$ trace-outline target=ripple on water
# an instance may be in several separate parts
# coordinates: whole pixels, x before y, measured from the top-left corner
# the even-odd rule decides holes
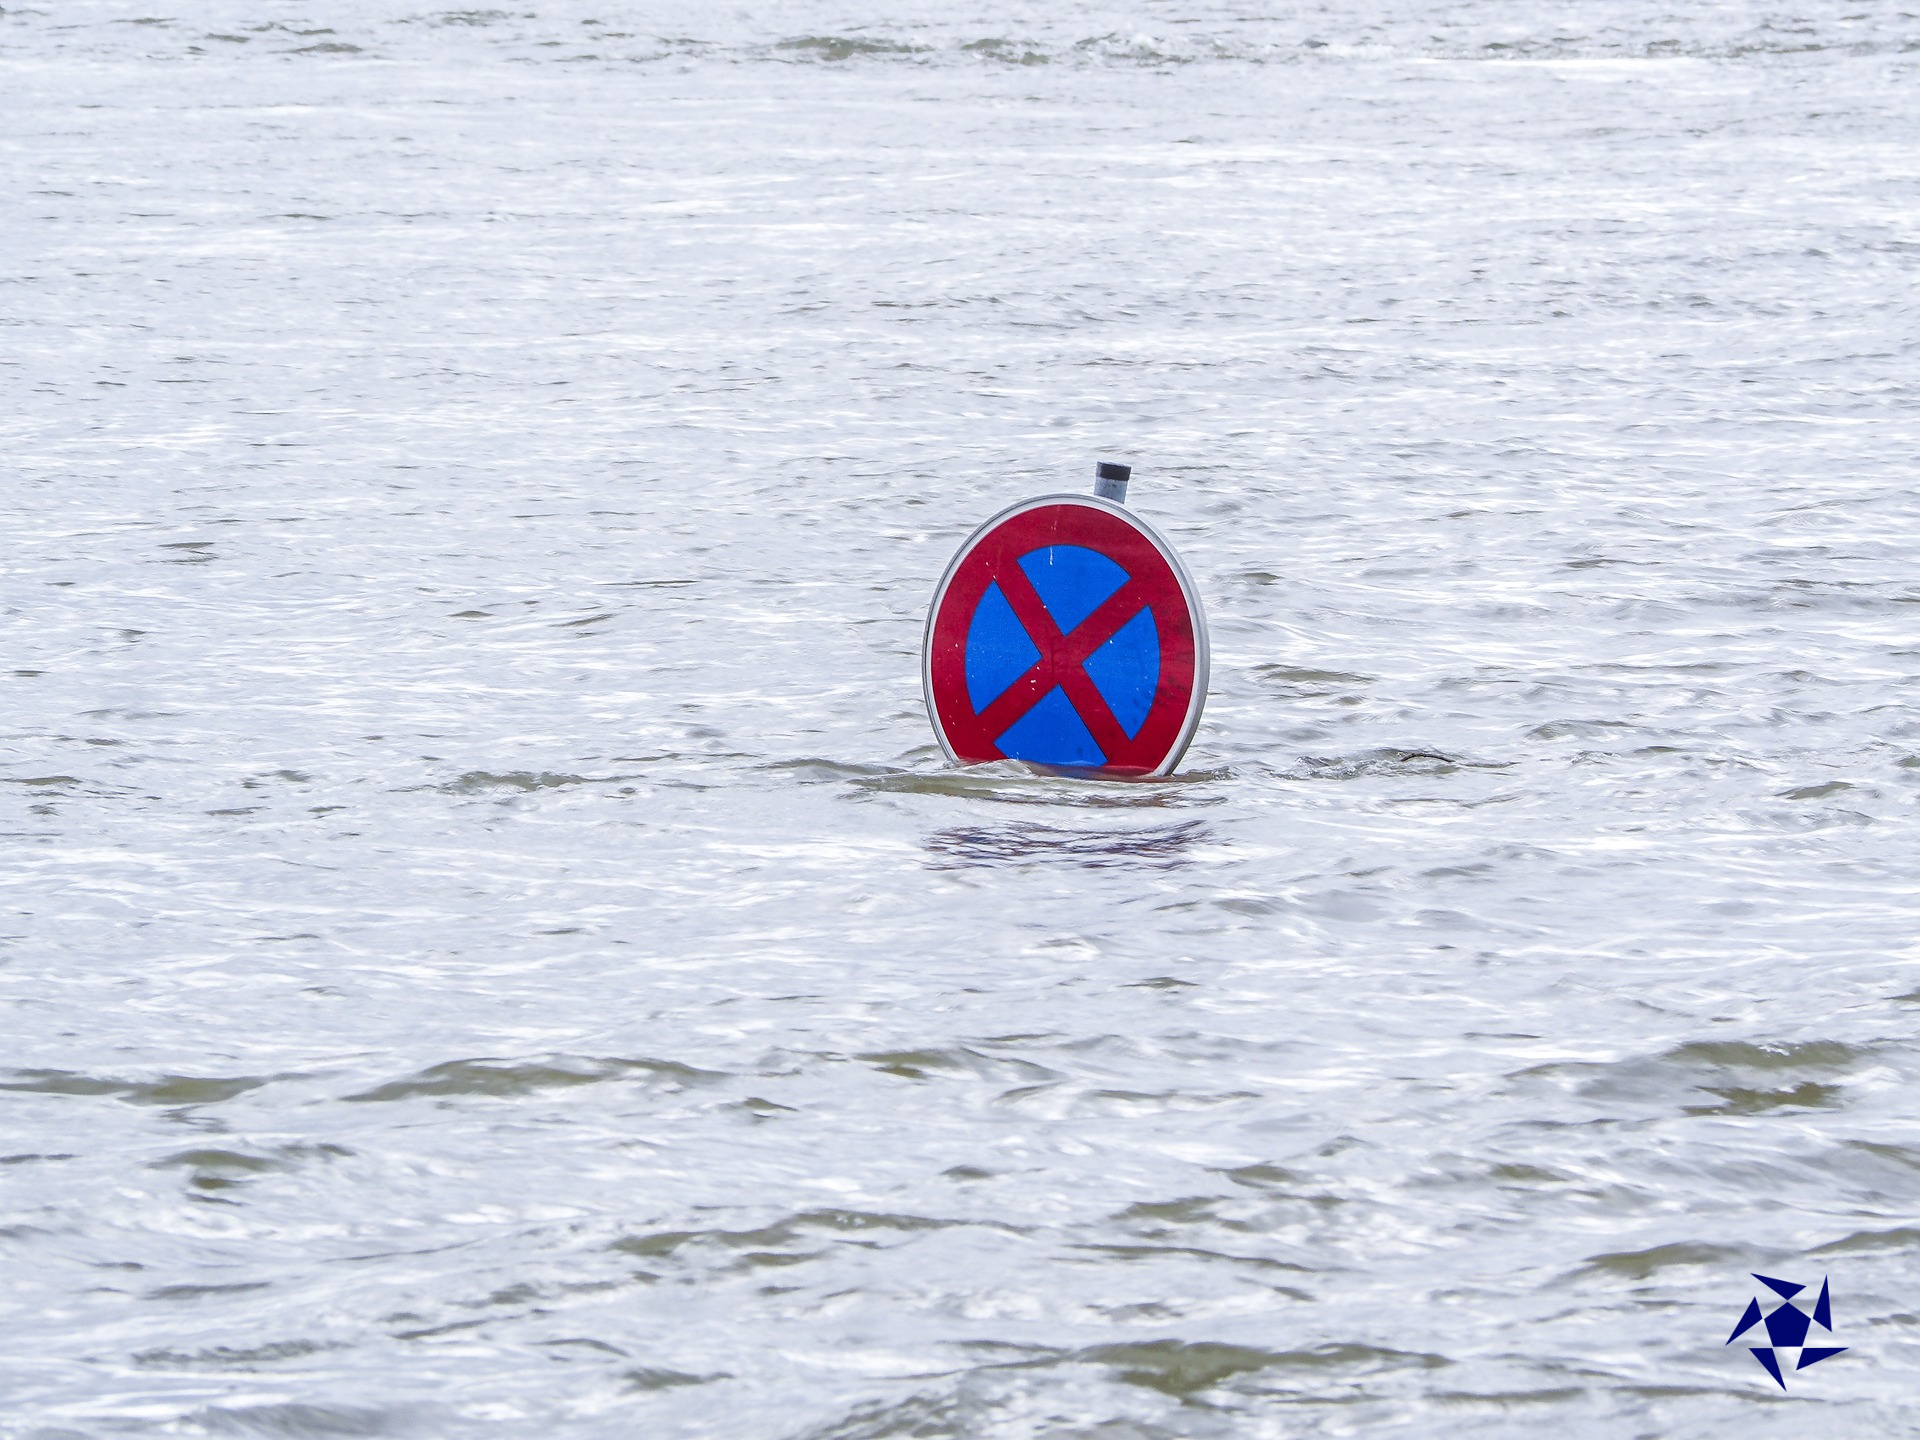
[[[419,1434],[423,1423],[442,1418],[416,1407],[360,1407],[292,1402],[227,1407],[210,1406],[191,1413],[186,1419],[207,1434],[249,1437],[287,1437],[291,1440],[328,1440],[332,1437],[379,1437]]]
[[[1743,1253],[1738,1247],[1699,1242],[1674,1242],[1636,1251],[1607,1252],[1589,1257],[1577,1273],[1639,1281],[1648,1280],[1661,1272],[1676,1268],[1697,1267],[1715,1270],[1737,1269]]]
[[[987,827],[946,828],[931,833],[925,843],[932,856],[929,867],[938,870],[989,868],[1040,864],[1093,868],[1120,866],[1167,871],[1192,863],[1191,851],[1214,840],[1213,834],[1200,822],[1190,821],[1146,829],[1080,831],[1034,823]]]
[[[483,1058],[441,1062],[411,1076],[341,1097],[352,1103],[390,1103],[425,1098],[474,1097],[511,1099],[548,1090],[571,1088],[612,1081],[637,1082],[662,1090],[679,1091],[718,1083],[730,1077],[677,1062],[645,1059],[554,1056],[543,1062],[520,1062]]]
[[[344,1341],[297,1340],[271,1342],[251,1347],[215,1347],[189,1353],[164,1348],[141,1351],[131,1357],[135,1364],[152,1368],[250,1372],[329,1352],[351,1349]]]
[[[1567,1086],[1583,1098],[1639,1107],[1651,1113],[1677,1113],[1689,1116],[1757,1116],[1775,1112],[1793,1113],[1841,1107],[1846,1099],[1845,1075],[1871,1062],[1871,1049],[1835,1041],[1782,1042],[1692,1041],[1655,1054],[1605,1062],[1557,1062],[1517,1072],[1514,1079],[1523,1089],[1544,1082]],[[1683,1104],[1685,1096],[1702,1094],[1717,1097],[1711,1103]]]
[[[1004,1234],[1023,1234],[1022,1226],[991,1219],[947,1219],[919,1215],[832,1208],[817,1208],[795,1213],[770,1223],[741,1230],[721,1229],[668,1230],[620,1237],[606,1248],[688,1276],[705,1272],[747,1274],[823,1261],[845,1246],[857,1251],[890,1250],[932,1233],[960,1229],[975,1229]],[[646,1279],[660,1278],[658,1271],[646,1271]]]
[[[630,1390],[642,1392],[654,1392],[686,1386],[705,1385],[734,1378],[727,1372],[716,1372],[708,1374],[691,1374],[669,1369],[643,1367],[622,1372]]]
[[[293,1074],[233,1077],[206,1077],[166,1075],[147,1081],[128,1081],[47,1068],[3,1072],[13,1078],[0,1080],[0,1091],[83,1097],[107,1095],[133,1105],[190,1107],[220,1103],[279,1081],[303,1078]]]
[[[218,1148],[194,1148],[148,1163],[151,1170],[186,1170],[185,1182],[189,1190],[204,1194],[245,1189],[249,1182],[268,1175],[294,1172],[308,1165],[353,1157],[356,1153],[347,1147],[329,1142],[316,1144],[296,1143],[280,1146],[265,1154]]]
[[[790,775],[804,783],[842,783],[852,788],[853,796],[890,795],[921,796],[1056,808],[1126,809],[1222,803],[1225,797],[1207,789],[1212,784],[1230,777],[1231,771],[1224,769],[1186,771],[1163,777],[1142,776],[1122,782],[1087,778],[1018,761],[999,761],[976,765],[926,770],[810,760],[772,763],[763,768],[773,773]]]
[[[1268,1372],[1335,1372],[1356,1378],[1388,1370],[1441,1368],[1453,1363],[1442,1355],[1397,1350],[1360,1343],[1330,1343],[1303,1350],[1275,1351],[1228,1344],[1167,1339],[1088,1347],[1062,1355],[1057,1363],[1093,1363],[1115,1368],[1121,1381],[1185,1398],[1238,1376],[1253,1376]]]

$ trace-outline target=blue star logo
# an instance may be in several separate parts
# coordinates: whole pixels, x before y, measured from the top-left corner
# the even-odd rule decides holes
[[[1806,1345],[1811,1326],[1816,1325],[1828,1332],[1832,1331],[1829,1292],[1825,1277],[1811,1315],[1794,1304],[1792,1299],[1806,1288],[1802,1285],[1757,1274],[1753,1277],[1783,1298],[1777,1306],[1763,1316],[1759,1299],[1752,1299],[1726,1343],[1730,1345],[1757,1325],[1764,1325],[1768,1345],[1749,1347],[1754,1357],[1784,1390],[1783,1359],[1791,1360],[1796,1372],[1845,1351],[1848,1347],[1827,1347]]]

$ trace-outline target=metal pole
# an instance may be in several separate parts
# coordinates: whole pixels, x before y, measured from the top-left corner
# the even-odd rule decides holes
[[[1131,473],[1130,465],[1107,461],[1098,461],[1096,465],[1095,496],[1124,505]]]

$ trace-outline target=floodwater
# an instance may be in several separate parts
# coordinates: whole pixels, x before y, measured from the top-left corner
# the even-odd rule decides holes
[[[0,25],[0,1435],[45,1440],[137,1435],[654,1438],[1920,1435],[1920,826],[1920,16],[1885,4],[1185,4],[601,5],[434,12],[393,3],[7,3]],[[921,623],[944,563],[975,522],[1027,494],[1087,490],[1097,458],[1134,464],[1132,504],[1182,551],[1212,618],[1212,699],[1179,775],[1127,785],[943,763],[919,696]],[[1777,1385],[1730,1334],[1755,1272],[1830,1290],[1834,1357]]]

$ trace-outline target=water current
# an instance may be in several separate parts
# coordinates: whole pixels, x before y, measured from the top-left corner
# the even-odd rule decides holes
[[[581,0],[437,13],[396,3],[7,3],[0,45],[0,1435],[728,1438],[1920,1435],[1920,826],[1920,16],[1893,4],[990,3],[730,7]],[[1132,502],[1185,556],[1212,619],[1212,698],[1178,775],[1129,785],[943,762],[919,693],[921,625],[946,558],[982,517],[1030,494],[1088,490],[1096,458],[1134,464]],[[1730,1334],[1757,1273],[1831,1289],[1834,1358],[1776,1384]]]

